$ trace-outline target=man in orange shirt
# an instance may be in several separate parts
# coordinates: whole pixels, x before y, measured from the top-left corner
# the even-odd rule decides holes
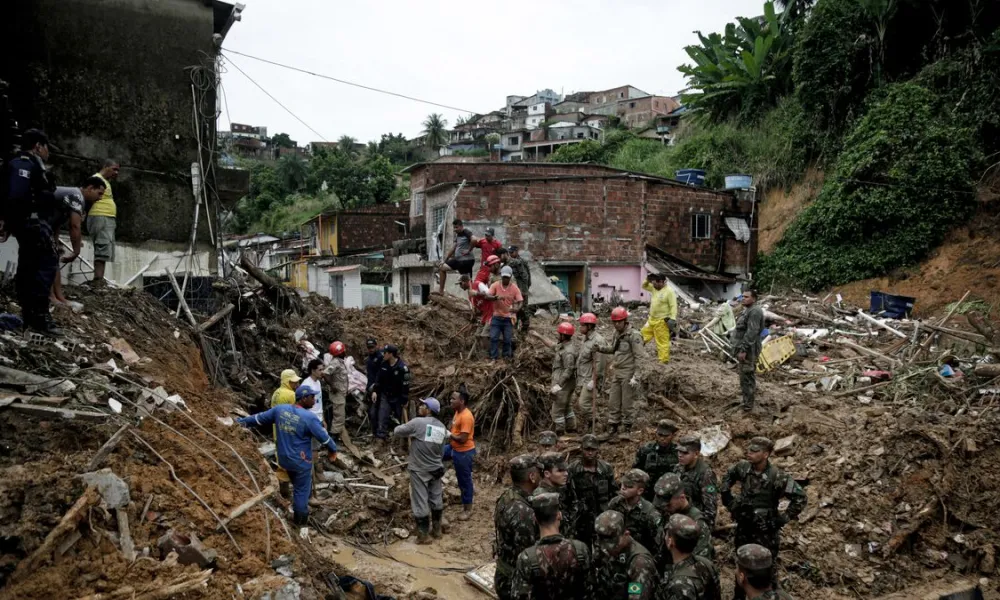
[[[500,358],[500,338],[503,337],[503,358],[513,358],[513,317],[520,308],[523,301],[523,297],[516,283],[512,281],[513,273],[511,267],[505,265],[501,270],[501,280],[491,285],[485,298],[494,301],[494,309],[490,329],[490,355],[493,360]]]
[[[472,476],[473,460],[475,453],[474,433],[475,419],[471,412],[466,406],[469,396],[463,383],[458,391],[451,392],[451,407],[454,413],[450,430],[450,440],[449,445],[444,447],[443,458],[452,460],[461,494],[463,510],[457,518],[459,520],[468,520],[471,516],[474,491]]]

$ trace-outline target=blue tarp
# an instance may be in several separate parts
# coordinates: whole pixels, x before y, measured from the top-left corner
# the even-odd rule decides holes
[[[870,291],[870,312],[873,314],[895,319],[908,318],[917,299],[916,298],[889,294],[877,291]]]

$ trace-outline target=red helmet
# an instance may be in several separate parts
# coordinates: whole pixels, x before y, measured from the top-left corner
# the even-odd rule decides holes
[[[579,321],[582,324],[589,324],[596,325],[598,324],[598,320],[597,316],[593,313],[588,312],[580,316]]]
[[[626,320],[628,317],[628,312],[626,308],[620,306],[613,309],[610,317],[612,321],[617,321]]]
[[[340,341],[336,341],[330,344],[329,349],[330,354],[335,357],[345,354],[346,349],[344,344]]]
[[[499,257],[495,255],[490,255],[486,260],[486,265],[492,265],[500,263],[501,261]]]
[[[571,336],[575,333],[575,328],[573,324],[569,322],[563,322],[558,325],[557,330],[558,334],[565,334]]]

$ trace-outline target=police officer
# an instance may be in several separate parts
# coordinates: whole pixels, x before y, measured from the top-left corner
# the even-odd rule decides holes
[[[608,503],[608,510],[614,510],[623,514],[626,528],[634,539],[648,549],[655,548],[657,543],[659,515],[651,503],[641,496],[649,483],[649,476],[643,471],[639,469],[632,469],[622,477],[619,494]]]
[[[651,482],[656,483],[662,475],[674,471],[678,463],[678,446],[673,442],[678,428],[676,423],[668,419],[658,421],[656,432],[657,437],[656,441],[649,442],[640,447],[637,451],[633,467],[645,471],[650,477]],[[654,495],[653,486],[649,485],[644,496],[648,500],[652,500]]]
[[[737,557],[736,590],[750,600],[793,600],[791,596],[780,590],[774,589],[773,561],[770,551],[762,546],[755,544],[747,544],[737,548]]]
[[[745,412],[754,409],[756,385],[756,364],[762,348],[761,335],[765,323],[762,309],[756,305],[757,292],[753,290],[746,290],[742,296],[742,302],[744,309],[737,320],[732,335],[732,347],[739,363],[740,383],[742,398],[742,408]]]
[[[574,324],[567,322],[558,324],[557,330],[559,341],[554,348],[551,382],[551,393],[553,398],[550,412],[557,435],[561,435],[568,431],[575,432],[577,423],[572,401],[576,386],[577,347],[572,338],[575,332]]]
[[[722,480],[720,490],[723,503],[735,521],[734,546],[738,548],[747,544],[758,544],[768,549],[773,560],[777,559],[780,543],[779,538],[781,529],[791,520],[796,520],[806,506],[807,498],[801,486],[789,475],[769,462],[769,457],[774,443],[766,437],[755,437],[750,440],[746,454],[747,459],[737,463],[728,470]],[[779,513],[778,506],[781,498],[788,498],[789,504],[784,514]],[[731,489],[736,483],[740,483],[740,494],[734,498]],[[737,589],[736,598],[742,598],[742,591]]]
[[[577,538],[576,527],[578,520],[578,503],[576,494],[569,480],[568,466],[564,454],[556,452],[546,452],[538,457],[542,470],[542,478],[534,494],[551,493],[559,494],[560,502],[560,510],[562,514],[560,531],[566,538]]]
[[[383,445],[389,434],[390,419],[395,419],[396,423],[401,423],[403,407],[407,405],[411,375],[409,368],[399,357],[399,349],[393,345],[386,345],[384,349],[384,360],[377,376],[372,392],[373,406],[369,416],[375,430],[376,443]]]
[[[588,545],[592,544],[595,519],[600,513],[605,510],[616,489],[613,466],[597,457],[600,443],[594,434],[585,434],[581,440],[582,458],[572,463],[569,468],[570,485],[576,493],[579,510],[576,532],[576,538]]]
[[[684,484],[686,494],[691,503],[701,511],[709,527],[714,527],[718,508],[718,480],[714,472],[707,462],[701,455],[701,440],[696,436],[690,435],[680,438],[678,445],[678,457],[679,463],[675,471],[681,478]]]
[[[671,554],[666,545],[667,537],[666,527],[671,516],[678,514],[689,518],[697,524],[699,534],[696,546],[692,549],[694,554],[710,560],[714,560],[714,549],[711,539],[712,530],[707,524],[701,512],[689,502],[685,495],[683,483],[677,473],[669,473],[661,477],[654,487],[656,494],[654,504],[660,516],[661,530],[657,546],[654,553],[658,568],[667,569],[671,563]]]
[[[541,473],[536,457],[525,453],[510,460],[509,467],[512,485],[500,495],[495,506],[494,517],[496,540],[494,553],[497,559],[494,580],[494,588],[500,600],[510,600],[515,567],[520,553],[534,543],[538,537],[538,529],[534,519],[534,512],[530,502],[531,495],[539,484]]]
[[[676,514],[670,517],[665,530],[667,548],[671,555],[671,566],[665,570],[662,582],[656,596],[656,600],[721,600],[721,588],[718,570],[709,559],[693,554],[699,539],[699,528],[695,521],[683,515]]]
[[[50,294],[59,266],[56,236],[47,217],[56,210],[55,183],[44,164],[49,158],[49,142],[45,133],[36,129],[28,129],[21,134],[21,151],[6,165],[7,198],[0,198],[0,233],[13,235],[18,243],[18,264],[15,278],[16,294],[26,328],[43,334],[57,336],[63,334],[53,322],[49,313]]]
[[[540,538],[533,546],[521,552],[518,556],[511,596],[515,600],[537,600],[551,598],[587,598],[588,573],[590,569],[590,556],[587,547],[580,541],[566,538],[559,533],[561,517],[559,494],[544,493],[533,496],[531,500],[535,521],[538,525]]]
[[[367,393],[371,393],[384,359],[383,352],[378,348],[376,338],[372,337],[366,340],[367,355],[365,361],[365,365],[367,381]]]
[[[594,526],[596,536],[593,544],[591,580],[590,588],[592,600],[653,600],[659,578],[651,552],[626,533],[624,517],[620,512],[608,510],[600,514]]]

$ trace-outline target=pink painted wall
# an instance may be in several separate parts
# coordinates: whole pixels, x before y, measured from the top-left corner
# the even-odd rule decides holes
[[[591,296],[601,295],[608,302],[614,290],[618,290],[619,295],[626,301],[649,301],[649,294],[640,288],[646,274],[644,267],[637,265],[621,265],[619,266],[591,266]]]

